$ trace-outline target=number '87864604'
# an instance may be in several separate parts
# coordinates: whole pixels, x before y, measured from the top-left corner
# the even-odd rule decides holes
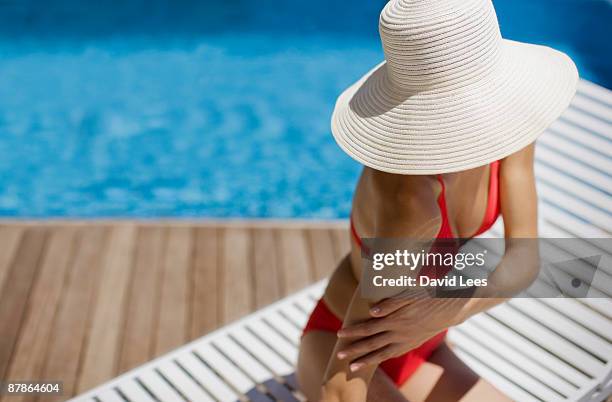
[[[63,392],[63,384],[59,381],[10,381],[1,383],[0,394],[11,395],[45,394],[50,394],[61,395]]]

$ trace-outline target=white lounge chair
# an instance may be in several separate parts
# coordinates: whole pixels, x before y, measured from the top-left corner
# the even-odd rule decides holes
[[[512,398],[519,401],[602,401],[612,393],[612,271],[609,264],[603,264],[594,283],[594,292],[602,297],[585,299],[515,299],[477,316],[448,332],[457,354],[476,371]],[[301,329],[325,285],[321,282],[120,376],[70,401],[75,402],[121,402],[294,401],[305,400],[298,391],[293,372]],[[541,232],[542,237],[610,237],[612,233],[612,92],[583,80],[571,107],[538,142],[536,167],[540,200]],[[595,252],[604,253],[596,244],[584,244]],[[501,234],[498,226],[492,229],[493,234]]]

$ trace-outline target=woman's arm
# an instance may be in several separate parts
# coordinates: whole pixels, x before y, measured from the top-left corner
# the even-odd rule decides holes
[[[375,228],[373,237],[380,238],[409,238],[427,240],[434,238],[438,231],[440,223],[439,212],[437,208],[435,192],[429,183],[423,183],[424,179],[417,179],[421,189],[420,193],[416,191],[415,186],[386,186],[387,193],[381,191],[380,207],[375,217]],[[340,338],[337,342],[327,368],[322,394],[322,400],[326,402],[334,402],[338,401],[353,402],[366,401],[368,386],[377,368],[375,365],[366,366],[352,363],[337,353],[350,344],[346,339]],[[344,319],[344,327],[369,319],[371,306],[380,300],[367,300],[361,297],[361,290],[358,286],[353,295],[351,302]],[[397,392],[394,400],[405,401],[401,393]],[[389,293],[386,297],[394,296]]]
[[[457,323],[462,322],[473,315],[486,310],[508,299],[508,295],[515,294],[528,287],[538,275],[539,269],[539,257],[537,240],[537,196],[534,169],[535,144],[531,145],[505,158],[501,165],[500,184],[501,210],[504,221],[505,243],[505,251],[501,261],[489,278],[489,286],[481,291],[477,291],[474,298],[470,299],[457,317]]]

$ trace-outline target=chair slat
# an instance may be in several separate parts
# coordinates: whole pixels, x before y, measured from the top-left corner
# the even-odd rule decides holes
[[[456,348],[455,352],[457,356],[473,369],[479,375],[495,385],[495,387],[515,401],[528,402],[541,402],[539,399],[528,393],[523,389],[507,379],[498,372],[494,370],[461,348]]]
[[[288,363],[295,364],[297,361],[298,348],[297,348],[268,327],[263,321],[257,320],[253,321],[246,326],[251,330],[270,347],[279,353]]]
[[[612,348],[609,343],[580,326],[550,307],[536,299],[524,298],[515,298],[508,303],[523,313],[538,321],[565,338],[570,340],[582,348],[605,362],[612,361]]]
[[[134,378],[133,380],[127,380],[118,385],[118,388],[129,398],[131,402],[157,402],[136,382]]]
[[[608,107],[612,107],[612,91],[598,85],[587,80],[581,79],[578,83],[578,92],[584,96],[586,96],[596,100],[608,106]]]
[[[612,122],[612,107],[601,102],[595,101],[585,96],[584,97],[579,91],[575,96],[572,101],[572,106],[584,111],[586,111],[590,114],[595,116],[600,119],[608,122],[608,123]]]
[[[287,375],[293,372],[293,367],[281,357],[278,353],[262,342],[245,329],[237,329],[232,331],[232,335],[240,342],[241,346],[247,350],[265,366],[279,376]]]
[[[223,402],[232,402],[238,400],[238,395],[221,379],[197,358],[191,353],[183,353],[179,356],[177,356],[177,360],[190,374],[192,376],[217,400]]]
[[[500,358],[504,359],[528,373],[531,377],[535,378],[550,388],[555,390],[567,397],[576,393],[577,387],[560,377],[554,372],[550,370],[522,351],[512,348],[501,340],[507,333],[500,333],[494,336],[482,330],[474,324],[468,321],[456,329],[472,339],[477,339],[479,343],[498,354]]]
[[[580,181],[579,181],[568,175],[561,173],[542,164],[536,163],[536,175],[540,181],[545,181],[546,185],[552,186],[557,189],[561,189],[571,196],[583,200],[588,200],[588,202],[603,210],[611,211],[610,196],[587,185]]]
[[[600,228],[608,232],[612,232],[612,215],[595,208],[583,201],[572,197],[565,193],[542,182],[538,182],[539,196],[545,201],[559,205],[562,205],[565,210],[569,209],[576,215],[587,221],[592,225]]]
[[[222,376],[223,380],[229,384],[240,393],[245,394],[256,385],[255,383],[236,367],[237,366],[236,362],[229,361],[226,357],[221,354],[209,344],[205,343],[197,346],[195,348],[200,358],[202,358],[209,366],[213,368],[218,375]]]
[[[104,390],[97,395],[97,397],[100,401],[105,402],[125,402],[123,398],[119,395],[115,389],[110,388]]]
[[[167,381],[175,387],[182,394],[191,401],[213,402],[215,401],[192,380],[183,370],[178,367],[174,361],[168,360],[158,366],[158,370],[163,374]]]
[[[584,113],[578,108],[570,107],[563,113],[562,118],[574,123],[608,139],[612,139],[612,131],[609,124],[604,121],[599,119],[595,117],[590,116]]]
[[[547,200],[542,200],[542,206],[539,211],[543,221],[546,222],[552,226],[558,226],[572,234],[573,236],[585,238],[603,238],[608,237],[608,234],[603,230],[587,223],[566,212],[565,210],[560,209],[558,205]]]
[[[557,120],[549,127],[550,134],[556,136],[562,136],[567,139],[575,142],[591,149],[605,154],[605,150],[609,149],[611,141],[567,122],[563,120]]]
[[[594,333],[605,339],[609,342],[612,342],[612,322],[586,305],[575,299],[567,298],[563,297],[563,298],[552,299],[546,298],[538,299],[543,303],[574,320]]]
[[[585,384],[591,381],[586,375],[547,350],[540,347],[525,337],[502,324],[485,312],[469,319],[470,324],[476,325],[484,331],[494,335],[499,334],[499,338],[505,343],[531,357],[536,360],[547,369],[555,373],[562,378],[578,387],[582,387]]]
[[[537,397],[545,401],[552,401],[562,399],[563,396],[555,392],[550,388],[546,386],[529,375],[524,371],[513,365],[495,353],[482,346],[480,340],[477,342],[465,333],[460,330],[453,333],[451,340],[456,343],[457,347],[467,351],[489,366],[494,367],[506,377],[516,383],[520,383],[526,389]]]
[[[228,337],[222,336],[224,337],[219,337],[213,341],[218,348],[222,349],[229,359],[230,359],[252,378],[256,383],[262,383],[274,374],[266,368],[239,345]]]
[[[308,314],[314,309],[316,303],[313,299],[304,295],[304,297],[300,297],[296,299],[296,305],[298,305],[302,310]]]
[[[301,331],[293,325],[283,316],[278,313],[278,311],[273,311],[270,315],[266,317],[266,322],[289,339],[291,339],[294,343],[298,344],[300,340],[301,336]]]
[[[146,386],[157,399],[164,402],[167,401],[182,401],[185,399],[179,394],[164,381],[158,373],[150,369],[148,369],[138,373],[138,377],[142,383]]]
[[[544,327],[530,317],[528,317],[506,304],[501,304],[488,311],[489,314],[506,325],[514,328],[517,332],[563,359],[587,374],[593,379],[604,369],[604,365],[600,361],[596,359],[561,337],[554,332]]]
[[[600,171],[606,174],[609,172],[612,164],[612,158],[605,156],[586,147],[581,146],[568,140],[562,136],[558,135],[554,136],[549,136],[543,135],[538,140],[538,146],[548,148],[568,158],[581,162],[587,166]]]
[[[288,303],[282,306],[279,310],[283,315],[289,319],[299,328],[303,328],[308,320],[308,316],[305,312],[298,308],[292,303]]]
[[[578,162],[556,151],[545,146],[540,146],[536,142],[536,160],[537,162],[559,170],[576,177],[584,182],[605,192],[609,192],[612,187],[612,178],[605,174],[597,170],[592,169],[587,165]]]

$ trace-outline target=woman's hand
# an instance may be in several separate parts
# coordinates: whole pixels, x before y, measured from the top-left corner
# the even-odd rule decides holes
[[[349,346],[339,351],[337,355],[339,359],[350,361],[351,371],[359,370],[368,365],[376,365],[388,359],[399,356],[419,346],[428,340],[446,329],[463,321],[463,310],[470,299],[458,298],[434,298],[424,290],[406,297],[400,297],[385,299],[370,309],[372,319],[344,328],[337,333],[340,338],[356,338]]]

